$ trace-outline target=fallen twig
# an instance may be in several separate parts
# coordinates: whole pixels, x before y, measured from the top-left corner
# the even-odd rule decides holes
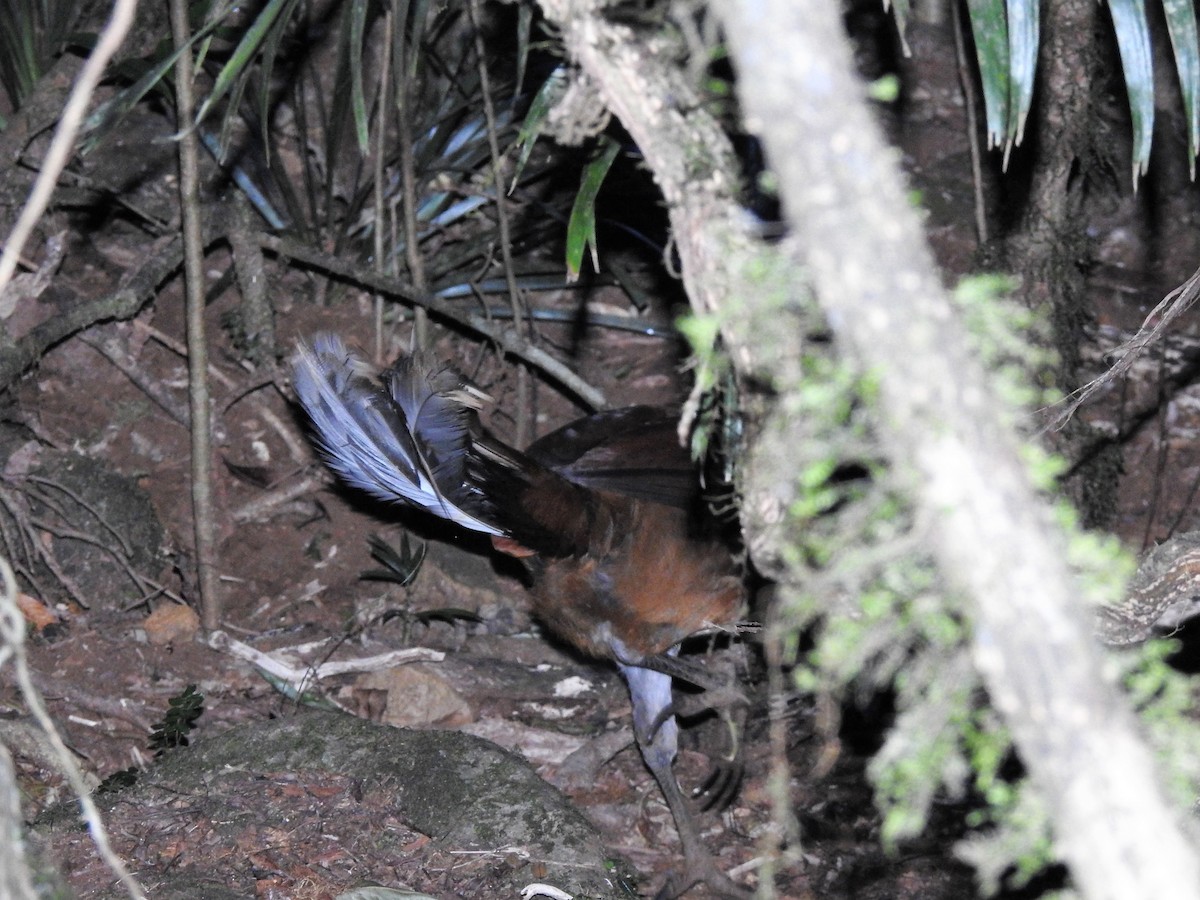
[[[442,318],[494,341],[502,350],[534,366],[593,409],[604,409],[608,404],[602,392],[582,379],[561,362],[542,349],[532,346],[513,328],[500,328],[480,315],[462,312],[436,297],[418,292],[410,285],[400,280],[364,271],[353,263],[320,251],[296,241],[261,233],[257,238],[263,248],[296,261],[310,265],[365,288],[395,297],[410,305],[424,308]]]
[[[384,670],[400,665],[416,662],[441,662],[446,654],[427,648],[410,648],[358,659],[329,661],[317,665],[295,664],[288,660],[289,650],[285,648],[269,654],[256,649],[219,630],[209,635],[208,646],[249,662],[267,674],[286,683],[297,690],[310,687],[324,678],[348,673]]]

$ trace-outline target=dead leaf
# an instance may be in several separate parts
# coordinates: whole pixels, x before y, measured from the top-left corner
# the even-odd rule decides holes
[[[199,631],[200,623],[197,613],[189,606],[171,603],[159,607],[143,620],[143,627],[150,643],[159,646],[177,642],[191,641]]]
[[[40,600],[25,593],[17,593],[17,604],[27,622],[37,631],[41,633],[47,626],[59,624],[61,620],[57,613]]]

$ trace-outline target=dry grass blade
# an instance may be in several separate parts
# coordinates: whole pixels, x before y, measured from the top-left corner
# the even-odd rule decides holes
[[[1072,394],[1062,402],[1063,408],[1045,428],[1056,430],[1062,428],[1066,423],[1087,401],[1118,378],[1127,373],[1145,350],[1159,340],[1176,320],[1191,308],[1200,296],[1200,268],[1182,284],[1167,294],[1147,316],[1138,332],[1129,340],[1113,350],[1111,354],[1120,356],[1117,362],[1106,372]]]

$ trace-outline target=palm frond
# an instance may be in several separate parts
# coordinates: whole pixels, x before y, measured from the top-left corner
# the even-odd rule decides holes
[[[78,13],[78,5],[64,0],[0,0],[0,72],[0,84],[8,95],[12,108],[18,109],[61,50]]]

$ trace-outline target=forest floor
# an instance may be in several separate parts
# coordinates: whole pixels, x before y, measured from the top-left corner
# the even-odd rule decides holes
[[[403,674],[345,675],[323,686],[340,705],[379,722],[466,730],[522,753],[591,819],[611,851],[625,857],[654,887],[679,863],[672,820],[629,738],[629,703],[615,670],[574,656],[537,630],[520,580],[472,542],[374,507],[328,485],[253,512],[315,470],[287,390],[285,368],[243,369],[225,324],[240,300],[233,285],[217,290],[208,308],[212,363],[227,379],[217,394],[219,563],[226,632],[264,652],[290,651],[307,663],[370,656],[406,646],[439,649],[446,657]],[[386,796],[357,786],[352,776],[276,773],[249,780],[226,805],[261,805],[248,825],[222,829],[219,804],[167,825],[134,804],[113,804],[106,817],[115,850],[149,886],[173,870],[199,873],[237,896],[328,898],[368,880],[447,896],[488,897],[487,871],[524,864],[502,845],[468,858],[423,852],[427,836],[407,834],[403,857],[379,857],[366,834],[405,829]],[[147,602],[115,573],[77,573],[87,604],[59,602],[56,622],[31,637],[27,651],[53,716],[85,771],[100,779],[132,765],[151,764],[148,732],[189,684],[204,694],[204,712],[191,739],[197,746],[223,731],[297,714],[296,705],[246,663],[195,641],[195,622],[167,596],[191,593],[172,564],[184,556],[160,557],[163,594]],[[8,439],[6,474],[46,464],[45,454],[82,455],[123,476],[148,496],[170,549],[190,547],[189,431],[163,407],[186,407],[186,361],[157,336],[183,342],[183,303],[177,278],[135,322],[105,325],[55,347],[15,391],[13,412],[40,446]],[[780,897],[956,899],[974,894],[972,874],[952,856],[963,810],[940,809],[926,838],[885,854],[864,768],[871,748],[820,727],[816,705],[797,698],[786,717],[791,800],[802,830],[801,853],[776,878]],[[1186,322],[1159,357],[1104,397],[1088,417],[1127,437],[1116,531],[1135,553],[1175,532],[1196,529],[1194,494],[1200,475],[1198,392],[1163,377],[1189,369],[1200,345],[1200,326]],[[1137,197],[1122,183],[1091,204],[1088,229],[1097,260],[1089,275],[1096,312],[1089,358],[1096,368],[1199,259],[1196,191],[1167,150]],[[949,279],[977,268],[974,192],[958,68],[949,29],[917,24],[910,36],[915,58],[903,62],[905,94],[888,125],[928,214],[928,233]],[[678,404],[688,390],[676,341],[615,330],[541,326],[541,337],[614,404]],[[15,335],[74,301],[111,293],[134,262],[154,250],[145,233],[119,217],[96,227],[63,215],[67,254],[51,290],[7,321]],[[745,736],[746,778],[730,807],[702,818],[707,843],[724,868],[747,880],[772,831],[767,710],[758,697]],[[175,190],[167,121],[147,113],[135,115],[121,138],[89,158],[84,173],[98,184],[130,186],[122,200],[172,216]],[[312,303],[312,275],[278,269],[271,287],[281,348],[323,330],[372,347],[371,300],[349,291],[325,306]],[[486,422],[499,437],[514,440],[515,376],[492,352],[439,329],[435,353],[455,361],[497,399]],[[79,896],[109,896],[114,884],[83,831],[54,832],[46,848]],[[35,743],[17,742],[14,727],[0,732],[16,758],[27,818],[34,818],[68,791]],[[407,587],[361,578],[379,565],[368,552],[372,533],[398,547],[406,530],[432,539],[421,575]],[[586,784],[559,777],[563,761],[601,734],[620,750]],[[539,392],[535,430],[543,434],[581,412],[544,385]],[[677,768],[684,786],[702,785],[710,763],[697,740],[688,741]],[[586,298],[593,309],[625,312],[629,303],[617,287],[599,287]],[[11,681],[0,682],[0,709],[9,723],[23,721],[26,709]],[[232,264],[228,252],[217,246],[204,262],[213,285]],[[538,307],[574,308],[579,295],[563,292],[538,298]],[[119,347],[124,373],[92,345],[108,341]],[[167,402],[152,402],[144,386],[157,386]]]

